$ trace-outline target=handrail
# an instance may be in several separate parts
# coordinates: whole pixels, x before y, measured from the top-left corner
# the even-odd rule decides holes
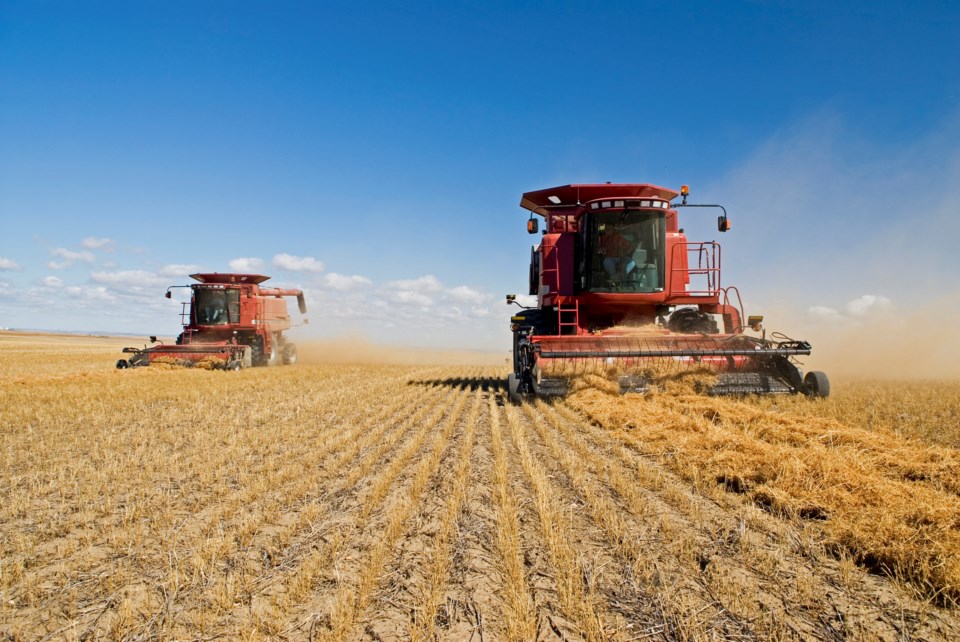
[[[687,289],[682,294],[689,296],[718,296],[722,290],[721,283],[721,259],[720,244],[714,241],[707,242],[680,242],[673,245],[671,260],[671,277],[669,281],[671,288],[671,294],[679,294],[672,291],[673,275],[683,273],[687,275]],[[705,276],[706,284],[706,289],[689,289],[693,282],[693,277]],[[682,266],[678,255],[680,251],[687,251],[686,269]],[[694,254],[696,255],[696,267],[691,259]]]

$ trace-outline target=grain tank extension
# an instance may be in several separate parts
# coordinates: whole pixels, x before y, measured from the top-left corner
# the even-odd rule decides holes
[[[171,289],[178,287],[191,288],[191,299],[182,303],[181,317],[184,329],[173,345],[161,344],[146,348],[124,348],[123,352],[133,356],[117,361],[117,368],[139,367],[157,363],[167,363],[225,369],[295,363],[297,357],[296,346],[283,334],[293,326],[284,297],[296,297],[300,313],[305,315],[306,307],[302,290],[260,287],[270,277],[256,274],[237,274],[203,273],[190,276],[199,283],[168,288],[165,297],[172,298]]]
[[[531,251],[529,294],[537,297],[536,307],[527,307],[512,316],[513,368],[507,382],[510,398],[517,402],[527,395],[563,395],[570,391],[573,380],[586,374],[599,374],[616,381],[621,392],[640,391],[685,379],[707,394],[749,394],[796,393],[824,397],[829,394],[829,382],[824,372],[801,373],[797,357],[811,354],[811,344],[762,330],[762,316],[744,317],[738,289],[721,285],[721,248],[718,242],[690,242],[679,224],[678,211],[684,208],[714,208],[719,211],[718,230],[726,233],[731,225],[723,206],[687,203],[688,187],[679,191],[648,184],[605,184],[564,185],[523,194],[520,206],[530,212],[527,229],[530,234],[538,232],[541,216],[545,227],[541,241]],[[518,304],[515,295],[507,295],[507,304]]]

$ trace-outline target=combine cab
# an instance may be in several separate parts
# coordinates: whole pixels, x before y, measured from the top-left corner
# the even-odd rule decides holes
[[[190,301],[182,304],[183,331],[173,345],[160,344],[149,348],[124,348],[123,352],[133,356],[117,361],[117,368],[139,367],[155,363],[171,363],[190,366],[195,365],[224,369],[295,363],[297,356],[296,347],[282,334],[292,326],[284,297],[296,296],[301,314],[307,313],[302,290],[265,288],[259,285],[271,277],[251,274],[191,274],[198,283],[187,286],[173,286],[167,290],[166,297],[171,299],[172,287],[187,287],[192,289]]]
[[[540,245],[532,249],[529,294],[538,296],[537,308],[527,308],[512,317],[513,345],[513,370],[508,379],[510,398],[517,402],[525,395],[562,395],[569,391],[572,378],[590,373],[602,374],[618,381],[621,392],[643,391],[659,383],[689,376],[707,394],[748,394],[799,393],[827,397],[830,385],[824,372],[810,372],[803,376],[794,357],[811,354],[809,343],[762,332],[762,317],[743,318],[738,289],[721,286],[721,248],[717,242],[689,242],[678,224],[679,207],[719,208],[718,230],[725,233],[731,226],[723,206],[687,204],[687,186],[679,192],[648,184],[605,184],[566,185],[524,194],[520,205],[531,213],[526,227],[531,234],[539,232],[539,215],[546,225]],[[507,304],[516,303],[516,295],[507,295]]]

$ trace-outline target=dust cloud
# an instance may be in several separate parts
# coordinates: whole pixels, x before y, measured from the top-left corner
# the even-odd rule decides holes
[[[956,203],[960,201],[960,111],[956,109],[917,134],[906,144],[875,136],[862,124],[826,109],[771,134],[767,140],[707,189],[704,198],[724,202],[735,222],[734,232],[724,239],[724,280],[741,288],[749,314],[765,314],[767,330],[779,330],[792,337],[811,341],[814,353],[803,360],[805,369],[824,370],[829,376],[886,379],[960,379],[960,255],[955,248],[960,229]],[[689,232],[710,222],[688,215],[684,220]]]
[[[784,329],[789,327],[791,336],[809,341],[813,347],[813,355],[802,359],[806,369],[824,370],[831,378],[883,379],[887,380],[960,379],[960,292],[940,299],[920,308],[907,311],[892,310],[884,314],[862,318],[839,317],[830,323],[804,318],[802,312],[790,321],[783,317],[783,310],[775,315],[782,320]],[[776,327],[765,322],[769,329]]]
[[[314,339],[297,343],[299,363],[310,364],[419,365],[466,365],[489,366],[506,365],[509,356],[506,350],[500,351],[491,351],[417,348],[378,344],[358,335],[346,335],[327,339]]]

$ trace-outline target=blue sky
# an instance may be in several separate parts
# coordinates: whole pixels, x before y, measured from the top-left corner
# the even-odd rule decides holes
[[[348,332],[399,344],[491,348],[508,345],[503,293],[525,291],[529,245],[518,200],[523,191],[574,182],[621,181],[693,186],[694,200],[723,202],[730,210],[734,231],[724,237],[725,284],[740,284],[750,309],[773,314],[785,331],[824,323],[845,324],[884,310],[902,317],[940,297],[956,296],[960,265],[951,248],[960,237],[960,10],[955,3],[734,2],[207,3],[5,2],[0,9],[0,327],[174,333],[179,318],[161,293],[195,267],[226,272],[242,258],[281,285],[305,287],[314,335],[332,336]],[[693,238],[713,239],[712,217],[691,215],[684,225]]]

